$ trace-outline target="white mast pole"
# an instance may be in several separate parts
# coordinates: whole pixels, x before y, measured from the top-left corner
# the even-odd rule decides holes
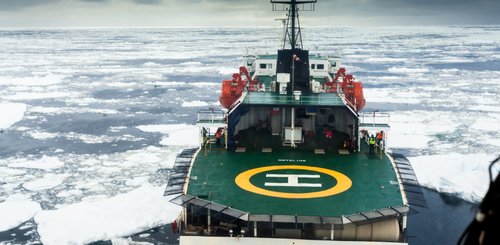
[[[295,109],[293,106],[291,109],[291,147],[295,148],[294,137],[294,133],[295,127],[294,129],[295,123]],[[292,100],[295,98],[293,98],[294,88],[294,81],[295,59],[295,55],[296,54],[292,55],[292,75],[291,80]]]

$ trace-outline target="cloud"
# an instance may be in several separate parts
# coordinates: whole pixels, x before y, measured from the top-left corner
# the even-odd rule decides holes
[[[0,11],[4,11],[19,10],[36,6],[49,4],[52,3],[60,1],[58,0],[0,0]]]
[[[151,5],[157,5],[162,3],[162,0],[134,0],[132,1],[138,4]]]
[[[108,3],[111,1],[109,0],[78,0],[82,2],[95,3]]]
[[[272,5],[269,0],[0,0],[0,26],[8,27],[53,26],[96,26],[139,27],[188,26],[266,26],[277,24],[272,19],[285,16],[285,12],[272,12]],[[303,26],[319,25],[328,26],[334,25],[359,26],[388,25],[449,25],[500,24],[498,16],[500,12],[500,1],[496,0],[320,0],[316,5],[316,12],[302,12],[301,19]]]

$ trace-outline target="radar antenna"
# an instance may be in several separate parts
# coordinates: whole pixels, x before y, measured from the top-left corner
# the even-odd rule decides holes
[[[303,49],[301,31],[299,17],[299,10],[306,11],[314,11],[317,0],[269,0],[273,5],[273,11],[288,11],[287,18],[288,16],[287,23],[286,32],[283,44],[283,50],[286,45],[286,41],[289,40],[292,49]]]

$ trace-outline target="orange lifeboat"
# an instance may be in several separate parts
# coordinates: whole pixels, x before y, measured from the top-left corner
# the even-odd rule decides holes
[[[335,88],[334,83],[338,83],[345,95],[345,97],[356,110],[359,111],[363,109],[366,103],[363,93],[363,88],[361,82],[357,82],[351,74],[347,74],[345,68],[339,68],[335,76],[332,81],[326,83],[326,87],[330,87]],[[338,92],[335,90],[330,90],[332,91],[326,90],[329,92]],[[342,81],[339,82],[339,78],[343,77]]]
[[[244,67],[240,67],[240,73],[234,73],[231,80],[224,80],[222,84],[221,94],[219,98],[219,101],[224,108],[229,109],[234,102],[241,96],[247,84],[247,81],[249,81],[250,85],[249,91],[253,91],[255,87],[259,85],[258,81],[252,80],[246,68]],[[244,75],[246,79],[246,82],[241,76]]]
[[[362,83],[360,82],[353,82],[354,90],[355,105],[357,110],[358,111],[362,110],[364,107],[366,103],[366,101],[363,94],[363,90]]]
[[[224,108],[229,109],[234,102],[239,98],[244,90],[244,88],[246,84],[246,82],[242,80],[240,74],[236,73],[235,73],[232,80],[224,80],[222,84],[221,94],[219,98],[219,101]]]

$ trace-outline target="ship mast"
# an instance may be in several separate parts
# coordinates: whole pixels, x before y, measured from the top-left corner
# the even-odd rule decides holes
[[[269,0],[273,5],[273,11],[288,11],[288,15],[286,32],[284,41],[283,45],[283,49],[285,49],[286,41],[289,40],[291,49],[302,49],[302,41],[300,24],[299,17],[299,6],[301,7],[300,10],[307,11],[314,11],[316,0]]]

